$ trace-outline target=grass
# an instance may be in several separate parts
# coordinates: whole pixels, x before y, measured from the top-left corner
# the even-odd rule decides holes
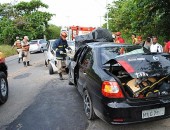
[[[17,54],[16,48],[13,48],[12,50],[12,46],[8,45],[0,45],[0,52],[2,52],[3,53],[5,57],[7,57]]]

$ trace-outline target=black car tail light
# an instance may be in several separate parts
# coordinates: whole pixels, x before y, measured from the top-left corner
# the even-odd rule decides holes
[[[110,98],[124,98],[124,96],[121,89],[120,88],[120,87],[117,82],[104,81],[102,84],[102,92],[103,96]]]

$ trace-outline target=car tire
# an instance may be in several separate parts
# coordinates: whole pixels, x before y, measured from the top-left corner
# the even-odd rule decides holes
[[[69,83],[67,84],[71,85],[75,85],[71,82],[70,77],[71,79],[71,73],[70,68],[68,74],[68,79]]]
[[[50,75],[54,74],[54,72],[51,64],[49,64],[49,73]]]
[[[97,118],[97,117],[93,109],[93,105],[89,94],[87,90],[85,90],[83,94],[84,109],[86,115],[89,120],[93,120]]]
[[[7,78],[4,72],[0,72],[0,104],[4,104],[6,102],[8,98],[8,83]]]

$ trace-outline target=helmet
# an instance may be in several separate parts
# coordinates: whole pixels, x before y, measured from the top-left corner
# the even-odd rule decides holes
[[[67,33],[65,32],[61,32],[61,36],[66,37],[67,37]]]
[[[61,36],[63,36],[67,37],[67,33],[65,32],[61,32]]]
[[[116,35],[119,35],[117,36],[121,35],[121,32],[116,32]]]

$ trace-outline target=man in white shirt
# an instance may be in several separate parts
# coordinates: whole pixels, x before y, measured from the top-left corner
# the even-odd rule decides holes
[[[163,48],[162,45],[161,45],[156,41],[158,41],[157,37],[153,37],[153,39],[151,40],[153,40],[151,45],[150,48],[150,52],[163,52]]]

